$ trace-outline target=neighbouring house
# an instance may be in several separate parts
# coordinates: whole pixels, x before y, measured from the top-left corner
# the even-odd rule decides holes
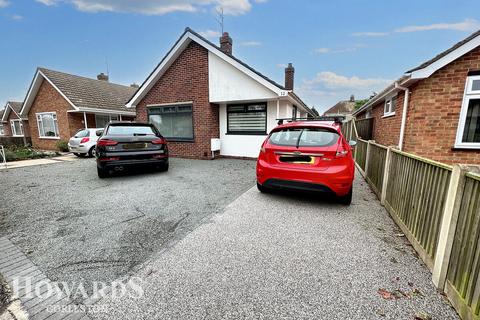
[[[205,159],[211,157],[212,139],[220,139],[219,154],[223,156],[246,157],[257,157],[262,143],[270,130],[276,126],[278,118],[305,117],[312,112],[293,91],[294,83],[294,68],[290,63],[285,70],[285,86],[280,85],[263,75],[234,56],[232,39],[226,31],[220,38],[220,46],[215,45],[188,27],[174,45],[143,83],[127,104],[127,108],[136,108],[137,120],[153,122],[168,140],[170,153],[175,156]]]
[[[440,54],[432,59],[408,71],[400,78],[371,99],[353,114],[357,119],[374,117],[373,139],[382,144],[396,146],[403,150],[445,163],[480,163],[480,30]]]
[[[28,123],[28,118],[20,116],[20,112],[22,107],[22,102],[8,101],[5,107],[1,116],[1,122],[0,135],[4,136],[21,137],[30,137],[30,131]]]
[[[135,86],[126,86],[110,83],[106,74],[98,74],[97,79],[93,79],[38,67],[27,94],[20,113],[22,117],[27,118],[30,126],[32,143],[33,147],[48,150],[54,150],[59,140],[66,141],[78,131],[85,128],[103,128],[109,121],[125,120],[130,121],[135,118],[135,110],[126,108],[125,104],[137,89]]]
[[[344,115],[348,115],[352,114],[355,110],[355,107],[356,103],[354,95],[351,95],[349,100],[344,100],[340,101],[326,111],[324,112],[324,116]]]

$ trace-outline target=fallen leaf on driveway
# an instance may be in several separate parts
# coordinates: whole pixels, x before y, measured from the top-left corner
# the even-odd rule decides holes
[[[385,289],[381,288],[377,290],[379,291],[378,292],[382,297],[383,298],[387,300],[389,300],[393,299],[392,295],[393,294]]]
[[[423,312],[420,312],[416,313],[415,318],[413,319],[418,320],[431,320],[432,318],[428,313],[421,311]]]
[[[398,237],[403,237],[406,235],[402,233],[396,233],[398,234],[394,234]]]

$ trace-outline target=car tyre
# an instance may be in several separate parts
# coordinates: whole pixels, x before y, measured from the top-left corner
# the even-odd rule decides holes
[[[167,172],[169,169],[169,163],[164,164],[160,165],[157,168],[158,171],[161,172]]]
[[[102,179],[109,177],[109,171],[104,169],[102,169],[97,167],[97,173],[99,178]]]
[[[339,198],[339,203],[343,204],[344,205],[350,205],[352,201],[353,191],[353,187],[351,187],[349,193],[347,195],[340,197]]]
[[[257,182],[257,189],[262,193],[268,193],[270,190],[266,187],[262,185]]]
[[[95,157],[95,151],[96,153],[95,148],[95,146],[92,146],[89,150],[88,155],[90,158]]]
[[[81,157],[80,153],[73,153],[75,156],[80,157]]]

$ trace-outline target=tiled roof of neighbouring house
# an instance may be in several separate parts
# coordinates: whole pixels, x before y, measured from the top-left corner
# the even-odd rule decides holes
[[[23,102],[8,101],[7,104],[10,105],[13,110],[18,114],[20,114],[21,109],[23,105]],[[2,113],[3,115],[3,110]]]
[[[344,101],[340,101],[337,103],[332,107],[326,111],[325,110],[324,115],[333,114],[351,114],[355,109],[355,101],[346,100]]]
[[[437,55],[433,58],[410,70],[406,72],[409,73],[422,69],[426,67],[447,55],[453,51],[457,49],[466,43],[470,41],[476,37],[480,35],[480,30],[479,30],[474,33],[470,35],[470,36],[459,42],[454,45],[453,46]]]
[[[86,108],[105,109],[123,111],[133,111],[125,107],[125,104],[135,92],[137,88],[111,83],[107,81],[93,79],[52,70],[44,68],[37,69],[42,73],[78,108]]]

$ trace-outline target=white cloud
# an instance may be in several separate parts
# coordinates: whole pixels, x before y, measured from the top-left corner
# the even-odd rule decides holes
[[[9,16],[11,18],[9,19],[16,20],[23,20],[24,17],[20,15],[17,14],[14,14]]]
[[[57,4],[58,2],[58,0],[35,0],[38,2],[47,6],[51,6]]]
[[[240,46],[251,47],[261,46],[262,44],[261,42],[255,41],[243,41],[245,42],[240,42],[239,44]]]
[[[86,12],[121,12],[138,13],[148,15],[161,15],[173,12],[193,12],[204,11],[209,8],[223,8],[224,14],[229,15],[239,15],[247,13],[252,7],[251,0],[35,0],[47,6],[55,5],[61,2],[69,3],[75,6],[78,10]],[[0,3],[5,0],[0,0]]]
[[[288,65],[283,63],[279,63],[275,66],[278,68],[286,68],[287,66]]]
[[[354,52],[355,51],[359,48],[363,48],[367,46],[364,44],[355,44],[354,46],[350,47],[341,48],[335,49],[324,47],[319,48],[315,49],[314,50],[313,52],[317,54],[321,54],[338,53]]]
[[[356,32],[351,34],[353,35],[351,36],[362,37],[377,37],[386,36],[390,33],[386,32]]]
[[[0,8],[4,8],[10,5],[10,3],[6,0],[0,0]]]
[[[210,30],[201,31],[198,33],[202,36],[208,39],[220,38],[221,34],[219,31],[212,30],[208,29]]]
[[[304,79],[297,89],[297,93],[310,105],[315,105],[319,111],[323,111],[332,106],[337,102],[341,100],[347,100],[353,94],[359,99],[366,98],[370,96],[373,91],[379,92],[387,86],[392,83],[393,80],[381,78],[363,78],[356,76],[346,76],[337,74],[331,71],[318,72],[312,79]]]
[[[480,22],[475,19],[465,19],[464,21],[455,23],[439,23],[427,25],[418,25],[408,26],[396,29],[395,28],[395,32],[416,32],[420,31],[439,30],[444,30],[467,31],[475,31],[480,29]]]

